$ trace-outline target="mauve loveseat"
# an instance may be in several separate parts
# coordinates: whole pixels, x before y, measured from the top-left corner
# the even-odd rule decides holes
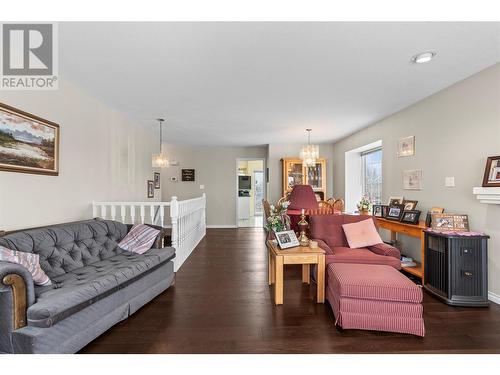
[[[318,241],[319,246],[326,251],[326,264],[333,263],[346,263],[363,264],[386,265],[390,266],[396,269],[401,269],[400,254],[399,249],[384,243],[382,243],[364,248],[350,249],[342,227],[343,224],[348,224],[358,222],[364,220],[374,220],[371,216],[340,214],[342,215],[313,215],[309,217],[310,229],[310,237]]]
[[[127,225],[109,220],[94,219],[85,221],[58,225],[10,233],[0,238],[0,245],[13,250],[39,254],[41,267],[53,282],[51,286],[35,286],[31,275],[24,267],[8,262],[0,262],[0,353],[75,353],[115,324],[125,319],[172,285],[174,280],[173,261],[175,250],[170,247],[162,247],[164,232],[160,232],[152,248],[142,255],[125,251],[119,248],[118,244],[131,228]],[[16,297],[11,282],[14,277],[21,281],[18,290],[25,284],[26,306],[23,312],[22,300]]]

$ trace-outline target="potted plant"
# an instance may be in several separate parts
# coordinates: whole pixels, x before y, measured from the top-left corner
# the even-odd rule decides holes
[[[273,205],[270,206],[270,214],[267,220],[265,227],[269,234],[269,238],[274,237],[274,233],[284,231],[290,229],[290,220],[286,212],[290,202],[286,201],[277,207]]]
[[[360,215],[368,215],[371,209],[372,205],[372,203],[368,197],[364,196],[363,196],[359,203],[357,205],[358,210]]]

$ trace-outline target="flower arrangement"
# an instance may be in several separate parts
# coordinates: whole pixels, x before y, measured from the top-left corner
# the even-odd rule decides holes
[[[273,232],[280,232],[285,230],[289,230],[290,226],[290,220],[287,214],[286,214],[288,206],[290,205],[290,201],[285,201],[277,207],[273,205],[270,206],[270,214],[267,220],[265,227],[268,231]]]
[[[371,207],[372,207],[372,203],[368,197],[364,196],[363,196],[359,203],[357,205],[358,210],[361,212],[365,212],[370,211]]]

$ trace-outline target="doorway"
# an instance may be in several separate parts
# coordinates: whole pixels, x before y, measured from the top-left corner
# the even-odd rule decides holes
[[[262,201],[266,196],[265,158],[238,158],[236,164],[236,175],[237,179],[236,202],[237,227],[263,227],[264,223],[264,217]]]

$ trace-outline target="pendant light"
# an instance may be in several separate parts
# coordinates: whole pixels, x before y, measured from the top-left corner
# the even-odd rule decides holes
[[[308,133],[308,141],[307,145],[303,145],[300,152],[300,158],[303,162],[303,166],[304,165],[308,167],[312,167],[316,165],[316,159],[319,158],[319,146],[317,145],[311,145],[310,138],[311,133],[312,129],[305,129]]]
[[[164,168],[169,166],[169,160],[166,154],[163,153],[162,148],[162,125],[164,121],[164,119],[160,118],[156,120],[159,122],[160,134],[160,152],[157,154],[153,154],[152,157],[152,167],[157,168]]]

